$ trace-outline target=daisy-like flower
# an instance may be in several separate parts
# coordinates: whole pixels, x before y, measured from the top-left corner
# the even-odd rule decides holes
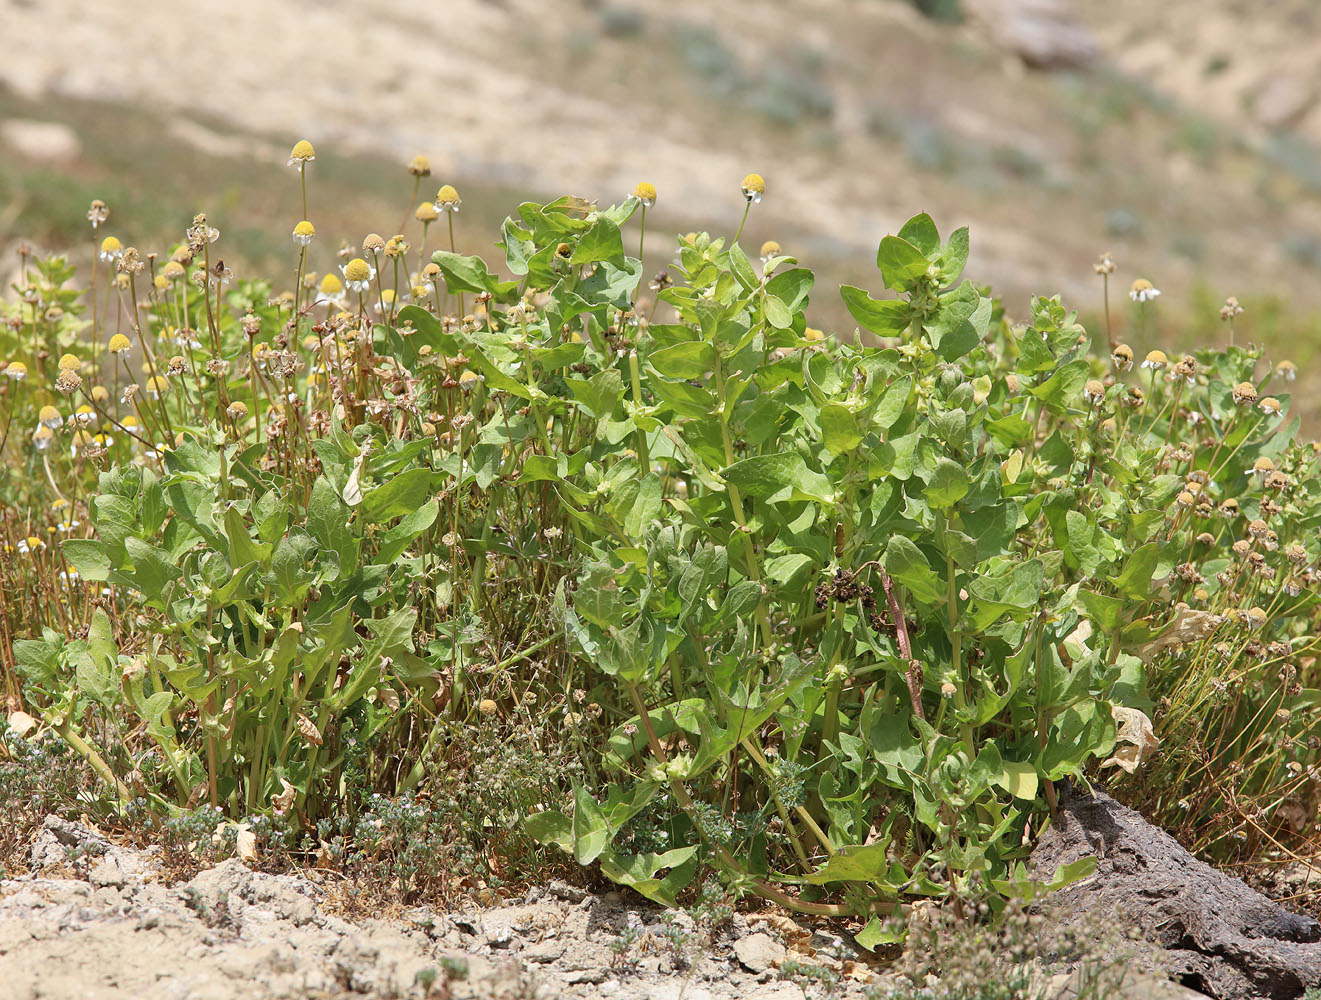
[[[1165,353],[1159,350],[1150,351],[1141,365],[1142,368],[1158,371],[1164,368],[1168,363],[1168,359]]]
[[[461,199],[455,187],[447,183],[438,189],[434,204],[438,212],[459,212],[461,205]]]
[[[185,277],[186,272],[184,267],[180,262],[173,260],[166,262],[162,269],[161,276],[165,278],[170,282],[175,282]]]
[[[116,261],[123,255],[123,247],[121,241],[117,238],[113,236],[107,236],[102,241],[100,246],[99,257],[104,262],[113,264]]]
[[[358,257],[352,259],[340,268],[344,277],[344,281],[349,290],[360,293],[366,292],[375,274],[375,268],[367,263],[363,258]]]
[[[1086,382],[1083,392],[1083,396],[1086,401],[1091,404],[1097,404],[1104,400],[1105,392],[1105,385],[1099,380],[1093,379]]]
[[[1129,386],[1124,397],[1124,403],[1134,409],[1140,408],[1145,405],[1145,395],[1139,387],[1135,386]]]
[[[95,199],[90,204],[87,214],[87,218],[94,230],[108,219],[109,211],[105,202],[99,199]]]
[[[1279,363],[1275,369],[1275,374],[1287,382],[1292,382],[1296,380],[1297,376],[1297,367],[1292,361],[1284,360]]]
[[[248,408],[242,401],[234,400],[226,409],[226,413],[229,418],[234,421],[240,420],[247,416]]]
[[[383,237],[376,233],[369,233],[363,240],[361,246],[361,250],[364,255],[379,252],[384,250],[386,244]]]
[[[427,223],[433,222],[438,218],[439,214],[434,202],[422,202],[417,207],[415,211],[415,219],[420,222]]]
[[[633,197],[637,198],[643,206],[649,208],[654,205],[657,197],[657,191],[654,185],[650,182],[642,181],[637,184],[633,193]]]
[[[1232,397],[1234,402],[1238,405],[1249,405],[1257,401],[1258,395],[1256,388],[1249,382],[1244,381],[1235,385],[1232,391]]]
[[[81,367],[81,362],[77,356],[71,353],[65,353],[59,358],[58,367],[59,371],[70,370],[76,370]]]
[[[1261,456],[1254,461],[1253,467],[1252,471],[1259,476],[1263,480],[1269,473],[1275,470],[1275,463],[1269,457]]]
[[[119,424],[127,431],[136,434],[139,429],[139,424],[137,419],[134,415],[130,414],[123,417]]]
[[[1152,301],[1162,293],[1148,279],[1138,278],[1132,284],[1130,290],[1130,297],[1134,302],[1144,303]]]
[[[416,177],[426,177],[431,175],[431,165],[427,156],[420,154],[413,157],[409,164],[408,169],[410,174]]]
[[[8,364],[4,370],[5,375],[16,382],[21,381],[27,377],[28,372],[27,367],[23,362],[17,361],[13,361]]]
[[[468,368],[461,374],[458,380],[461,387],[468,388],[474,387],[481,377],[478,373]]]
[[[88,449],[94,447],[95,443],[93,436],[87,430],[79,429],[74,434],[71,440],[70,450],[72,455],[77,456],[80,452]]]
[[[77,424],[85,426],[92,423],[96,419],[96,414],[93,408],[87,404],[81,404],[70,416],[69,420],[71,424]]]
[[[298,141],[292,148],[288,162],[288,166],[296,166],[301,169],[309,162],[315,159],[315,149],[308,140],[304,139]]]
[[[1112,351],[1112,362],[1116,369],[1120,371],[1127,371],[1132,368],[1134,360],[1134,355],[1132,349],[1126,344],[1122,343],[1117,345]]]
[[[93,402],[103,404],[108,402],[110,398],[109,391],[103,386],[97,385],[92,387],[90,395]]]
[[[1196,501],[1196,497],[1194,493],[1188,490],[1182,490],[1176,498],[1176,502],[1180,505],[1185,507],[1192,506]]]
[[[39,552],[43,550],[47,547],[45,542],[37,536],[30,535],[25,538],[20,540],[17,547],[20,554],[29,554]]]
[[[750,202],[759,203],[764,195],[765,191],[765,181],[761,175],[754,173],[747,174],[741,184],[741,190],[745,198]]]
[[[781,246],[776,240],[768,240],[761,245],[760,252],[760,256],[763,263],[766,263],[770,258],[781,255]]]
[[[33,443],[38,451],[47,451],[53,443],[55,436],[51,427],[43,422],[35,431],[32,437]]]
[[[297,244],[304,247],[308,246],[311,242],[315,235],[315,229],[312,223],[307,220],[302,220],[296,224],[292,232],[292,240]]]
[[[389,239],[386,243],[384,248],[384,252],[387,257],[401,257],[405,255],[410,248],[410,245],[405,237],[401,234],[397,234]]]
[[[113,438],[107,434],[103,432],[94,435],[93,439],[96,445],[103,449],[107,449],[113,445]],[[71,526],[77,526],[77,522],[73,522]]]
[[[343,295],[344,285],[340,278],[332,273],[328,273],[321,279],[318,289],[318,296],[313,304],[320,305],[337,303]]]
[[[39,413],[39,423],[43,426],[53,430],[58,428],[62,425],[63,420],[57,408],[48,404],[41,407]]]
[[[1281,410],[1281,404],[1277,398],[1268,396],[1260,399],[1257,405],[1260,410],[1270,416],[1275,416],[1279,414]]]
[[[144,390],[149,397],[153,399],[158,399],[168,391],[168,381],[162,376],[152,376],[147,382]]]

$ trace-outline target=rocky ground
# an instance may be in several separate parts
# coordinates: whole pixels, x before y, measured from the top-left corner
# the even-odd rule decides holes
[[[736,916],[709,937],[685,914],[669,916],[612,892],[598,896],[555,882],[507,905],[446,914],[417,908],[386,919],[347,920],[335,914],[333,890],[301,877],[260,873],[232,858],[182,884],[165,884],[156,854],[117,846],[91,830],[50,817],[30,853],[31,872],[0,882],[0,998],[19,1000],[41,998],[198,1000],[244,998],[396,997],[529,998],[572,997],[801,1000],[807,995],[800,983],[784,977],[786,959],[793,959],[838,978],[835,997],[863,997],[866,987],[886,984],[850,941],[833,934],[810,931],[779,915]]]

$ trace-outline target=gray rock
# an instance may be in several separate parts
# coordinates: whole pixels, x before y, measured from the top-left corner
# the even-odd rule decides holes
[[[88,875],[88,879],[92,885],[99,887],[123,887],[127,881],[127,877],[116,856],[111,854],[91,869]]]
[[[1079,18],[1070,0],[962,0],[969,13],[986,24],[995,43],[1018,56],[1024,63],[1033,68],[1050,70],[1083,67],[1094,61],[1099,54],[1099,47],[1095,39]]]
[[[1196,859],[1167,834],[1147,823],[1139,814],[1099,792],[1091,795],[1066,787],[1061,790],[1059,815],[1041,838],[1031,858],[1036,876],[1047,881],[1060,866],[1093,855],[1098,861],[1096,874],[1064,889],[1050,897],[1058,918],[1068,921],[1089,915],[1130,925],[1163,949],[1166,973],[1220,1000],[1285,1000],[1321,983],[1321,924],[1310,917],[1290,913],[1241,882]]]
[[[743,967],[755,974],[765,972],[783,960],[786,954],[786,947],[767,934],[758,932],[736,941],[733,947],[736,956]]]

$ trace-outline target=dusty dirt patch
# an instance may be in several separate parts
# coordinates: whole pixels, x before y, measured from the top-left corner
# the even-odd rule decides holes
[[[781,977],[780,964],[789,956],[839,975],[838,997],[859,997],[877,977],[846,939],[810,931],[782,918],[760,920],[740,915],[708,935],[687,916],[631,905],[617,892],[597,897],[555,882],[513,904],[448,914],[418,907],[395,919],[346,920],[334,914],[326,890],[305,878],[256,872],[232,858],[184,883],[165,885],[153,852],[122,848],[84,828],[50,817],[30,852],[31,874],[0,882],[0,995],[17,1000],[48,998],[175,1000],[221,998],[423,997],[429,973],[437,973],[430,996],[444,996],[446,962],[467,968],[467,977],[448,984],[455,998],[533,998],[576,997],[804,1000],[804,988]]]

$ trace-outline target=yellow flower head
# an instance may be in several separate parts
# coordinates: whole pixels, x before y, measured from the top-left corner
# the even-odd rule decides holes
[[[327,273],[321,280],[319,286],[320,293],[328,297],[333,297],[337,296],[343,292],[344,286],[340,278],[332,273]]]
[[[386,244],[384,250],[386,256],[391,257],[402,256],[409,250],[409,245],[405,237],[401,234],[397,234],[390,239]]]
[[[1152,350],[1147,355],[1141,367],[1155,370],[1159,370],[1165,367],[1168,363],[1168,359],[1165,353],[1159,350]]]
[[[99,255],[102,260],[107,262],[115,260],[122,255],[123,246],[120,240],[113,236],[107,236],[103,240],[100,246],[100,251]]]
[[[93,401],[99,403],[103,403],[108,402],[110,397],[109,392],[105,386],[97,385],[92,387],[90,395]]]
[[[644,181],[637,184],[633,193],[633,197],[637,198],[645,207],[651,207],[655,203],[657,196],[657,191],[654,185],[649,182]]]
[[[48,404],[41,407],[39,414],[39,423],[44,426],[52,429],[57,428],[62,425],[62,418],[56,407]]]
[[[75,355],[71,353],[65,353],[60,358],[58,364],[58,369],[62,371],[67,370],[77,370],[81,365],[80,359]]]
[[[49,449],[54,440],[54,432],[51,427],[42,422],[36,429],[32,438],[34,446],[40,451],[45,451]]]
[[[760,255],[763,259],[781,255],[781,246],[776,240],[768,240],[762,244],[760,251]]]
[[[1132,284],[1130,291],[1130,297],[1134,302],[1144,303],[1153,300],[1161,294],[1160,290],[1154,287],[1150,280],[1143,278],[1138,278]]]
[[[186,272],[184,266],[177,261],[171,260],[166,263],[163,267],[161,273],[163,277],[172,282],[177,281],[185,277]]]
[[[153,284],[157,291],[162,292],[166,291],[168,289],[170,282],[163,274],[157,274],[153,280]]]
[[[315,158],[315,150],[312,144],[308,140],[304,139],[298,141],[292,148],[288,164],[301,167]]]
[[[1258,403],[1258,408],[1263,412],[1271,416],[1278,415],[1281,410],[1281,405],[1278,399],[1274,397],[1262,397]]]
[[[480,377],[477,373],[469,369],[464,371],[460,376],[458,381],[464,385],[470,385],[477,382]]]
[[[818,328],[806,327],[804,331],[804,339],[810,342],[821,342],[824,338],[824,332]]]
[[[307,246],[315,236],[315,229],[312,223],[307,220],[302,220],[296,224],[292,232],[292,238],[295,243],[303,246]]]
[[[745,197],[752,202],[759,202],[765,192],[765,180],[760,174],[750,173],[742,180],[741,189]]]
[[[439,214],[434,202],[422,202],[417,207],[415,211],[415,219],[420,222],[429,223],[436,220]]]
[[[429,262],[423,269],[422,273],[425,278],[433,282],[437,281],[442,275],[441,267],[433,262]]]
[[[109,339],[108,348],[110,352],[125,356],[129,353],[131,346],[129,339],[124,334],[115,334]]]
[[[426,177],[431,175],[431,165],[427,156],[420,154],[413,157],[409,164],[408,169],[410,174],[416,177]]]
[[[248,407],[241,401],[236,400],[230,403],[226,410],[227,416],[232,420],[236,421],[246,416],[248,412]]]
[[[1275,374],[1288,382],[1293,382],[1297,376],[1297,366],[1291,361],[1285,360],[1276,365]]]
[[[154,399],[158,398],[168,390],[168,383],[164,376],[153,376],[147,380],[145,388],[146,393]]]
[[[1112,362],[1117,369],[1124,371],[1131,369],[1134,358],[1133,350],[1126,344],[1121,343],[1114,348],[1112,352]]]
[[[344,266],[344,277],[350,282],[364,282],[370,280],[372,270],[363,258],[353,258]]]
[[[4,374],[14,381],[20,381],[27,377],[28,372],[27,367],[23,362],[17,361],[12,361],[5,368]]]
[[[1090,403],[1098,403],[1104,400],[1105,392],[1105,386],[1100,380],[1092,379],[1087,381],[1084,387],[1083,395],[1085,400]]]
[[[455,187],[447,183],[438,189],[435,202],[438,211],[447,211],[454,212],[458,211],[461,204],[461,199]]]
[[[1264,476],[1275,469],[1275,464],[1271,458],[1263,456],[1256,459],[1253,466],[1253,471]]]

